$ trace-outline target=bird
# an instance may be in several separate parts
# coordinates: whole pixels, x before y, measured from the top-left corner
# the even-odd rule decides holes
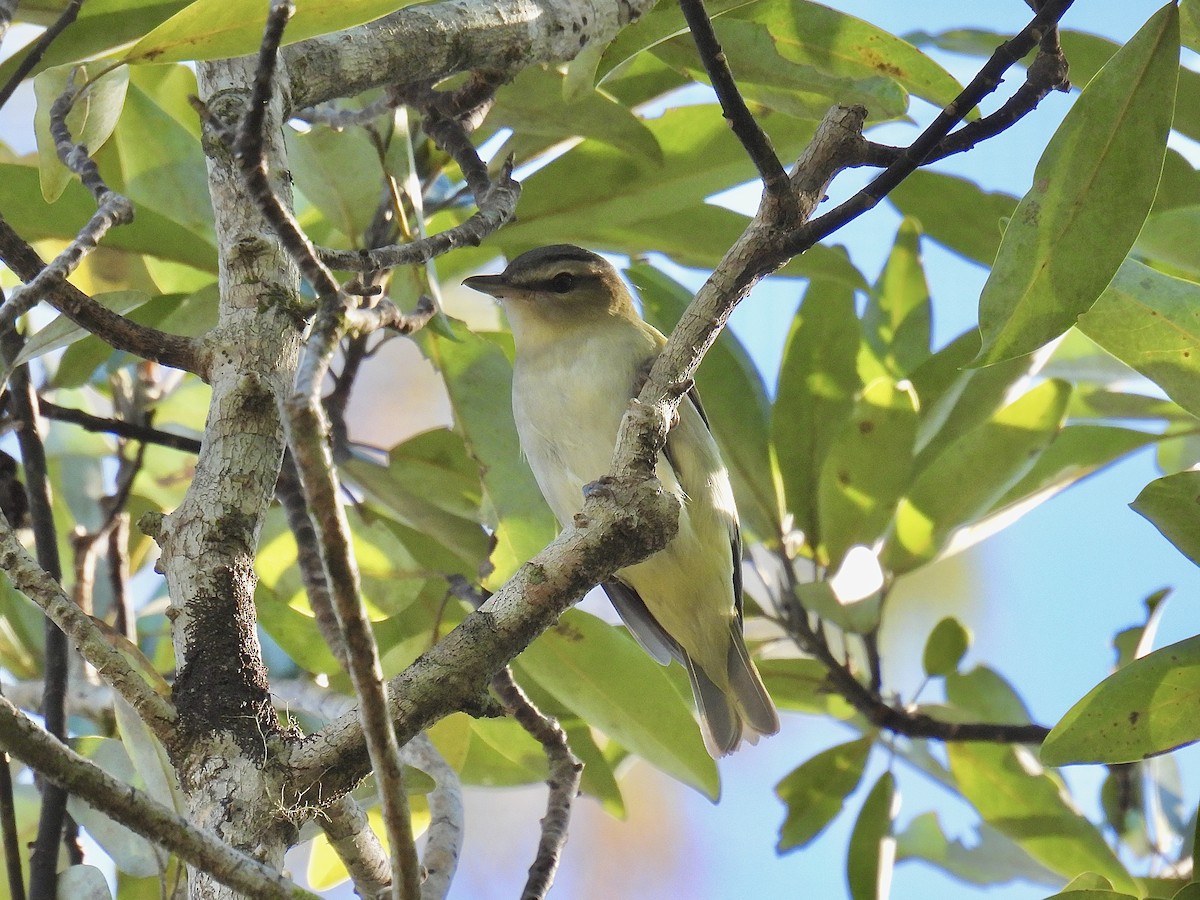
[[[515,348],[511,404],[521,447],[542,494],[561,525],[568,528],[581,508],[584,486],[608,473],[624,411],[667,339],[639,316],[632,296],[614,267],[600,255],[573,245],[559,244],[532,249],[515,257],[500,274],[471,276],[463,284],[497,299],[505,309]],[[661,665],[678,660],[686,669],[699,714],[705,746],[715,759],[779,730],[779,716],[744,643],[739,519],[728,474],[694,387],[681,399],[677,420],[656,463],[656,477],[680,501],[679,531],[666,547],[643,562],[621,569],[601,586],[636,641]]]

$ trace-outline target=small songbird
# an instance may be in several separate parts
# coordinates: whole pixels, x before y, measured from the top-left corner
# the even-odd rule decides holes
[[[469,277],[463,284],[501,300],[514,337],[513,410],[520,443],[542,493],[560,523],[567,527],[582,506],[582,487],[609,472],[619,425],[636,386],[666,341],[663,335],[639,317],[630,294],[614,268],[600,256],[571,245],[553,245],[529,251],[513,259],[502,274]],[[675,658],[686,667],[700,715],[706,745],[713,757],[731,753],[743,740],[778,732],[779,718],[742,638],[741,545],[737,512],[727,472],[694,389],[681,400],[678,420],[657,460],[657,477],[682,503],[678,533],[664,549],[643,562],[620,570],[602,587],[639,644],[662,665]]]

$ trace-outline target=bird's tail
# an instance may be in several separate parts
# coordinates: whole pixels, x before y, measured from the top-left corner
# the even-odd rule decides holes
[[[777,733],[780,726],[778,714],[751,659],[736,623],[731,623],[726,678],[727,686],[724,690],[688,656],[685,661],[694,696],[699,710],[706,747],[714,758],[727,755],[737,749],[743,739],[756,744],[758,737]]]

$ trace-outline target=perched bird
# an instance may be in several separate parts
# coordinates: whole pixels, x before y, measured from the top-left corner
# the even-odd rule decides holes
[[[514,337],[513,412],[522,448],[542,493],[560,523],[567,527],[582,505],[582,488],[609,471],[620,422],[637,383],[666,341],[662,334],[639,318],[631,296],[614,268],[600,256],[571,245],[553,245],[529,251],[513,259],[501,274],[469,277],[463,284],[501,300]],[[682,502],[678,533],[666,548],[643,562],[620,570],[602,587],[639,644],[662,665],[674,658],[686,667],[701,719],[706,746],[714,757],[731,753],[743,740],[778,732],[779,718],[742,639],[741,546],[737,513],[727,472],[694,389],[681,401],[678,419],[657,462],[657,478]]]

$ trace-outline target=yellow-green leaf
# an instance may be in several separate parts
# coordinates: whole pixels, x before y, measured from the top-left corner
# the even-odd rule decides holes
[[[1175,102],[1179,47],[1178,10],[1173,1],[1162,8],[1091,80],[1051,140],[1035,170],[1033,186],[1020,203],[1007,228],[991,274],[981,296],[979,319],[984,342],[977,362],[988,364],[1030,353],[1062,333],[1099,297],[1130,249],[1152,205],[1160,175]]]

